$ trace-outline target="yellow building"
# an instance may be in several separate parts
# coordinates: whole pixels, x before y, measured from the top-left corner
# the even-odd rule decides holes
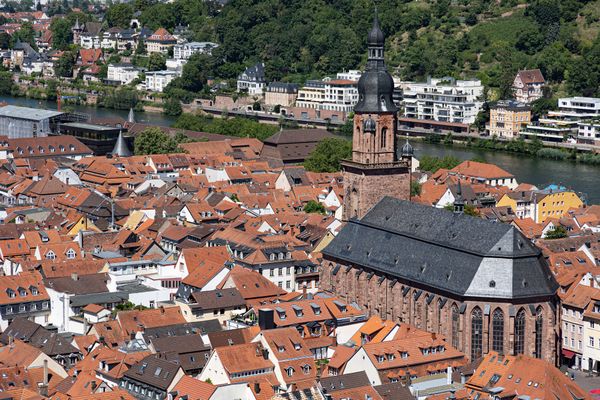
[[[488,125],[486,125],[486,130],[490,135],[510,139],[517,138],[522,127],[530,123],[531,119],[531,110],[526,104],[510,100],[508,101],[500,101],[490,107],[490,120]]]
[[[550,218],[561,218],[570,208],[578,208],[583,206],[583,202],[575,192],[563,190],[545,190],[541,191],[517,191],[506,194],[498,201],[497,206],[510,206],[518,218],[531,218],[537,223],[541,223]]]

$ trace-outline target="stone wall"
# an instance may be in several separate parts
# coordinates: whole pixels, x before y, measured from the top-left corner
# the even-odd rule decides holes
[[[492,350],[492,317],[495,310],[501,309],[504,317],[503,348],[505,354],[514,354],[515,344],[515,318],[521,309],[525,312],[524,354],[535,357],[536,313],[540,309],[543,323],[542,336],[542,353],[540,357],[555,365],[557,349],[558,315],[553,299],[532,299],[528,302],[497,301],[484,299],[461,299],[432,288],[418,287],[409,283],[357,266],[350,266],[335,260],[325,259],[322,264],[320,281],[321,289],[331,291],[347,302],[355,302],[371,316],[375,315],[399,323],[406,323],[425,330],[444,335],[449,344],[453,344],[470,359],[472,340],[471,319],[476,306],[482,311],[482,327],[481,338],[483,356]],[[458,330],[453,341],[452,309],[458,310]],[[403,261],[398,260],[399,269]],[[335,268],[337,273],[333,274]]]

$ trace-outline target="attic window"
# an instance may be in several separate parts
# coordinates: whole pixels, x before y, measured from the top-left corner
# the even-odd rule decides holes
[[[38,295],[38,291],[37,287],[33,286],[30,286],[30,290],[33,296],[34,294],[34,296]]]
[[[154,374],[155,376],[159,376],[162,371],[162,368],[161,367],[157,367]]]
[[[66,253],[67,258],[70,259],[74,259],[76,256],[76,252],[72,249],[70,247]]]
[[[25,297],[27,294],[26,290],[24,288],[20,288],[18,289],[20,297]]]
[[[15,291],[9,288],[7,289],[6,290],[7,294],[9,297],[10,298],[15,298],[16,296],[16,295]]]
[[[56,254],[51,250],[46,253],[46,259],[54,260],[56,258]]]

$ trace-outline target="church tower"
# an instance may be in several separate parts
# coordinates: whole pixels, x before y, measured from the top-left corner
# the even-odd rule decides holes
[[[394,82],[386,68],[384,60],[384,45],[385,39],[376,14],[373,25],[368,37],[368,59],[366,69],[358,81],[359,100],[354,109],[352,159],[343,161],[342,166],[345,196],[344,201],[344,221],[354,218],[361,218],[386,195],[408,200],[410,195],[410,173],[412,154],[412,148],[402,148],[400,152],[396,137],[398,109],[392,101]]]

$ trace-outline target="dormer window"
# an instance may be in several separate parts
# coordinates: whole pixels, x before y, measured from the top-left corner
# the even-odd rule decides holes
[[[40,153],[44,153],[44,148],[42,146],[38,146],[38,150]]]
[[[389,354],[386,354],[387,360],[390,361],[395,359],[395,355],[391,353],[387,353]]]
[[[381,363],[385,361],[385,357],[382,355],[376,355],[377,360],[380,364]]]
[[[63,145],[59,145],[59,148],[61,152],[64,152],[65,151],[65,147]]]
[[[76,257],[76,253],[73,249],[69,248],[66,253],[67,258],[70,259],[74,259]]]
[[[298,351],[302,348],[301,344],[299,343],[293,343],[294,347],[295,350]]]
[[[56,259],[56,254],[51,250],[46,253],[46,259],[48,259],[52,260]]]
[[[401,358],[405,359],[408,358],[408,352],[404,351],[400,353],[401,357]]]
[[[75,151],[75,146],[73,145],[69,145],[69,148],[71,152]]]
[[[33,286],[30,286],[30,290],[32,294],[33,295],[35,296],[39,294],[37,287]]]
[[[27,294],[26,290],[23,288],[19,288],[18,290],[20,298],[21,297],[25,297]]]
[[[270,258],[271,261],[275,261],[275,253],[271,253],[269,258]]]
[[[278,348],[278,352],[282,353],[285,352],[285,347],[283,345],[279,345]]]
[[[284,253],[278,253],[278,258],[279,260],[283,260],[284,258]]]
[[[22,148],[18,147],[17,148],[17,152],[22,155],[24,152]]]
[[[307,375],[310,373],[310,369],[311,369],[310,365],[307,364],[302,367],[303,371],[304,374]]]
[[[16,294],[14,290],[10,288],[9,287],[6,291],[9,298],[15,298],[16,296]]]
[[[55,147],[51,145],[49,147],[50,152],[53,153],[55,152]]]
[[[294,371],[293,367],[288,367],[286,370],[286,372],[288,376],[289,377],[293,376]]]

